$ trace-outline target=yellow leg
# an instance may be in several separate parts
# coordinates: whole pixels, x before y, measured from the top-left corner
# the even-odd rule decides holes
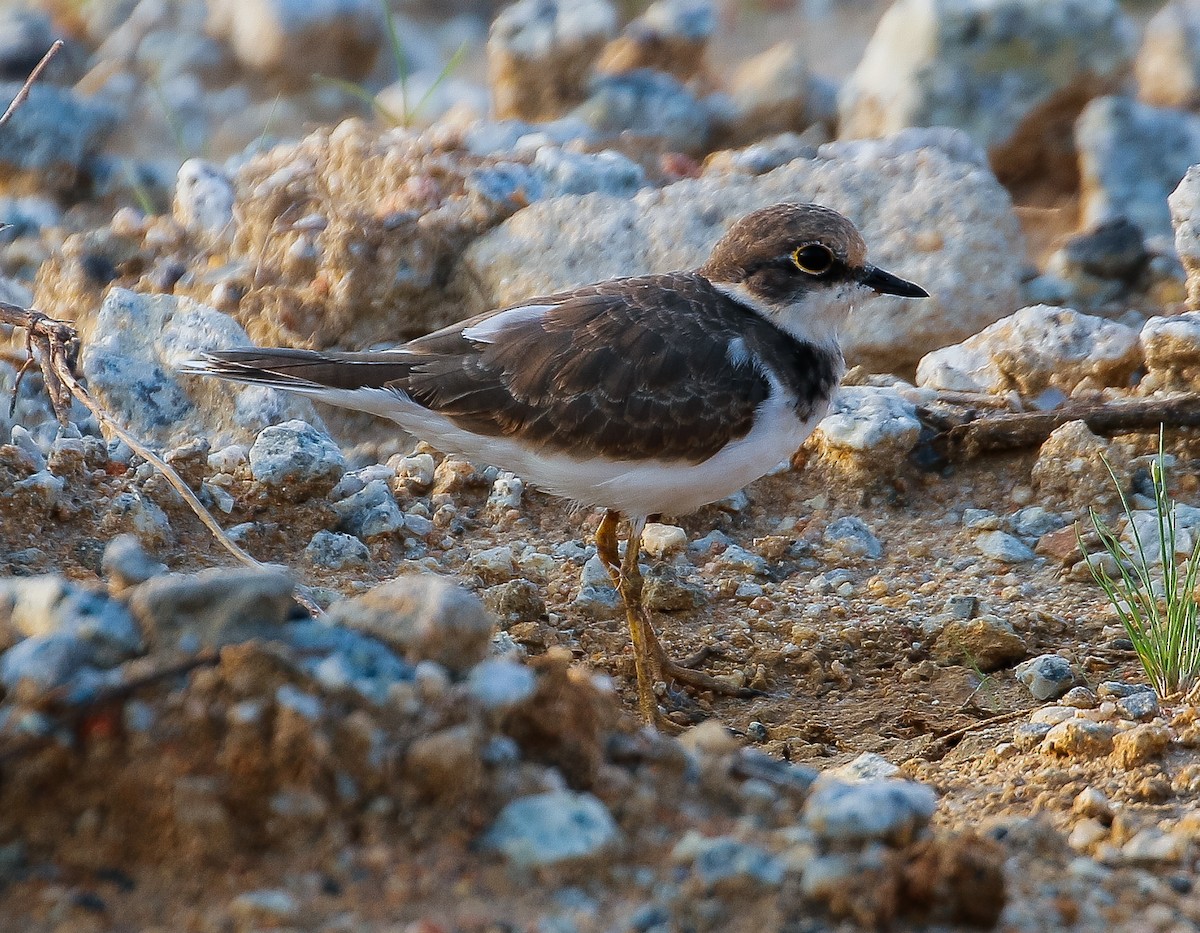
[[[645,520],[631,520],[631,532],[624,561],[618,560],[617,529],[621,514],[612,510],[607,510],[596,533],[597,554],[607,570],[624,603],[632,645],[637,681],[639,711],[648,723],[656,723],[659,719],[657,700],[653,688],[656,677],[657,656],[647,643],[648,626],[641,603],[642,583],[638,561],[640,549],[640,532]],[[649,629],[651,639],[654,633]]]
[[[631,519],[624,560],[619,559],[617,532],[620,514],[612,510],[607,510],[596,532],[597,554],[607,570],[624,603],[633,650],[637,678],[639,710],[646,721],[668,731],[678,731],[678,727],[661,715],[653,688],[656,679],[667,679],[721,695],[749,698],[761,695],[760,691],[735,687],[703,673],[684,666],[667,656],[654,630],[649,613],[642,602],[643,584],[639,563],[642,531],[645,523],[644,519]]]

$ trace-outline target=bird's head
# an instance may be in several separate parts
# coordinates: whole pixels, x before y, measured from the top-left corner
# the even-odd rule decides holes
[[[715,246],[709,260],[697,271],[724,293],[749,306],[795,337],[819,343],[833,343],[851,308],[874,293],[913,298],[929,297],[923,288],[866,262],[866,243],[852,222],[834,210],[814,204],[784,203],[757,210],[739,219]]]

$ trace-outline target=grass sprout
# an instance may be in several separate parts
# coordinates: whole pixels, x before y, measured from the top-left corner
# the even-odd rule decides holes
[[[420,98],[415,103],[411,102],[409,83],[411,68],[409,57],[400,33],[397,21],[386,0],[380,0],[387,33],[388,45],[396,70],[400,92],[400,113],[396,112],[380,103],[377,96],[360,84],[343,79],[317,74],[312,77],[318,84],[336,88],[347,94],[357,98],[373,111],[386,123],[395,127],[408,127],[413,123],[444,81],[461,67],[468,51],[469,43],[464,41],[453,54]]]
[[[1189,556],[1181,560],[1178,554],[1177,504],[1169,497],[1162,428],[1160,426],[1159,449],[1150,469],[1154,495],[1154,510],[1137,513],[1130,504],[1108,460],[1104,461],[1119,495],[1133,541],[1131,547],[1093,509],[1089,509],[1091,522],[1105,551],[1112,558],[1117,570],[1115,576],[1103,562],[1092,556],[1087,557],[1089,571],[1114,608],[1155,691],[1165,701],[1194,702],[1200,695],[1200,609],[1195,592],[1200,571],[1200,534],[1196,539]],[[1080,538],[1080,551],[1087,553]]]

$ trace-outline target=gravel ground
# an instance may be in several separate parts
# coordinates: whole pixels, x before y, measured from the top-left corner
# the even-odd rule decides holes
[[[411,46],[411,84],[401,88],[375,0],[328,5],[215,2],[55,4],[0,17],[0,74],[19,81],[55,35],[68,45],[0,142],[0,298],[72,321],[81,335],[80,373],[106,411],[162,454],[256,566],[236,563],[159,472],[76,402],[58,423],[19,330],[4,328],[0,374],[0,504],[0,931],[396,931],[408,933],[947,930],[1184,932],[1200,928],[1200,711],[1156,697],[1084,560],[1090,507],[1127,535],[1109,466],[1146,529],[1157,428],[1105,438],[1075,420],[1028,444],[982,456],[948,457],[935,432],[969,415],[1087,403],[1190,400],[1200,388],[1199,170],[1196,119],[1163,76],[1184,52],[1112,4],[1018,4],[1008,30],[966,29],[948,13],[919,19],[927,42],[889,47],[879,5],[663,3],[632,23],[599,0],[563,14],[526,2],[490,29],[491,4],[392,4]],[[659,685],[659,704],[680,735],[662,735],[639,723],[624,613],[593,548],[600,515],[544,495],[507,472],[444,455],[370,418],[179,374],[195,352],[251,342],[350,348],[411,337],[510,297],[604,275],[695,264],[738,213],[784,198],[817,198],[854,216],[880,262],[935,292],[920,308],[880,303],[854,320],[847,384],[834,412],[791,461],[727,500],[648,526],[643,557],[647,600],[668,651],[757,696],[740,700]],[[1200,533],[1200,445],[1182,428],[1165,435],[1183,552]],[[875,117],[893,84],[937,113],[874,141],[837,137]],[[1055,50],[1055,70],[1012,52],[1035,40]],[[958,55],[977,63],[970,82],[941,80]],[[365,93],[419,126],[395,126],[362,102]],[[1136,72],[1143,101],[1105,96]],[[938,62],[912,65],[915,46],[938,49]],[[1102,48],[1104,75],[1075,65]],[[770,37],[796,40],[747,62]],[[464,41],[467,65],[445,69]]]

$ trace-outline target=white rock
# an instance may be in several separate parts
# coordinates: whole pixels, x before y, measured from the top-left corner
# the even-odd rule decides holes
[[[822,778],[817,781],[803,807],[802,822],[820,836],[834,842],[843,843],[879,840],[901,845],[912,839],[914,835],[928,823],[936,807],[937,797],[931,788],[914,782],[891,780],[874,780],[848,784],[832,779]]]
[[[536,674],[526,665],[503,658],[494,658],[482,661],[471,669],[467,679],[467,687],[472,697],[488,710],[508,710],[522,703],[534,694],[537,684]]]
[[[478,597],[434,574],[423,573],[399,577],[375,587],[363,595],[334,603],[327,615],[327,622],[347,626],[380,639],[412,660],[434,661],[455,672],[465,671],[487,655],[495,624]]]
[[[687,544],[687,536],[685,531],[677,526],[652,522],[646,524],[643,532],[642,547],[650,557],[659,559],[683,551]]]
[[[219,166],[201,159],[193,158],[184,162],[178,171],[173,207],[173,216],[186,229],[203,234],[225,243],[232,243],[236,230],[234,210],[235,194],[232,179]]]
[[[233,442],[250,443],[265,426],[294,418],[318,426],[322,423],[308,400],[263,387],[241,387],[208,377],[177,374],[180,367],[206,350],[245,347],[251,344],[245,331],[233,318],[191,299],[169,295],[147,295],[113,287],[92,322],[90,330],[83,330],[82,369],[89,387],[108,412],[142,440],[166,448],[194,438],[199,425],[215,447]]]
[[[857,67],[839,94],[839,135],[848,138],[886,135],[911,126],[949,126],[963,128],[988,151],[1001,176],[1047,168],[1047,160],[1066,161],[1072,154],[1061,141],[1062,113],[1054,112],[1059,123],[1047,119],[1050,101],[1083,101],[1098,88],[1116,88],[1130,69],[1136,30],[1114,0],[900,0],[888,7]]]
[[[559,790],[520,798],[507,804],[481,839],[482,847],[500,852],[514,865],[525,868],[563,864],[599,856],[617,842],[619,831],[607,807],[592,794]]]
[[[512,578],[516,571],[516,567],[512,548],[508,546],[499,546],[480,551],[472,555],[467,562],[467,569],[471,572],[477,574],[489,583],[498,583],[506,581]]]
[[[1191,165],[1178,185],[1168,198],[1169,209],[1174,230],[1175,248],[1187,275],[1188,305],[1192,310],[1200,309],[1200,165]]]
[[[872,752],[864,752],[852,761],[827,773],[834,777],[849,782],[856,782],[892,778],[900,772],[900,768],[882,756]]]
[[[1192,109],[1200,99],[1200,6],[1192,0],[1172,0],[1161,7],[1146,25],[1135,65],[1139,98],[1152,106]]]
[[[253,479],[267,486],[287,490],[291,493],[303,497],[315,494],[324,494],[333,488],[345,471],[345,458],[337,444],[326,434],[303,421],[296,419],[270,426],[261,431],[249,449],[248,458]]]
[[[849,386],[841,388],[835,398],[829,415],[819,423],[815,438],[823,451],[870,455],[873,460],[876,456],[903,458],[914,448],[920,435],[921,425],[916,413],[916,406],[893,388],[869,386]]]
[[[517,118],[538,121],[552,120],[585,96],[591,63],[607,41],[615,36],[618,26],[616,8],[607,0],[520,0],[502,9],[492,22],[487,45],[488,71],[495,115],[501,119]]]
[[[1067,394],[1086,378],[1095,386],[1126,385],[1142,361],[1137,331],[1124,325],[1064,308],[1037,305],[1022,309],[959,344],[934,351],[923,358],[916,369],[918,385],[941,390],[1000,393],[1013,389],[1030,398],[1036,398],[1052,388]]]
[[[1169,242],[1172,235],[1170,210],[1166,201],[1193,163],[1200,162],[1200,116],[1168,108],[1154,108],[1121,95],[1094,99],[1085,107],[1076,124],[1075,136],[1079,159],[1082,227],[1090,228],[1122,215],[1137,224],[1145,235]]]
[[[305,556],[315,567],[334,570],[366,566],[369,560],[369,552],[365,544],[358,538],[352,535],[321,530],[316,533],[305,548]]]
[[[798,159],[758,177],[722,172],[621,198],[596,195],[554,198],[536,202],[470,244],[451,287],[476,298],[463,312],[471,313],[615,276],[696,268],[731,222],[757,208],[802,197],[843,211],[858,225],[871,249],[870,261],[924,286],[933,298],[919,301],[880,297],[849,319],[843,342],[848,360],[886,371],[916,363],[928,351],[965,338],[1017,307],[1024,249],[1009,197],[987,168],[955,159],[936,147],[894,153],[869,149],[853,157]]]
[[[1034,551],[1018,538],[1004,531],[995,530],[982,532],[976,539],[976,545],[985,556],[1004,563],[1022,563],[1035,559]]]
[[[209,0],[209,33],[228,41],[242,64],[256,71],[306,86],[315,74],[355,80],[366,78],[386,40],[383,8],[374,0]]]
[[[1195,391],[1200,389],[1200,311],[1190,311],[1179,315],[1168,317],[1151,317],[1143,326],[1139,338],[1148,373],[1139,387],[1143,392],[1162,391]],[[1189,289],[1193,287],[1189,272]],[[1200,251],[1195,256],[1200,261]],[[1200,277],[1195,283],[1200,286]]]

